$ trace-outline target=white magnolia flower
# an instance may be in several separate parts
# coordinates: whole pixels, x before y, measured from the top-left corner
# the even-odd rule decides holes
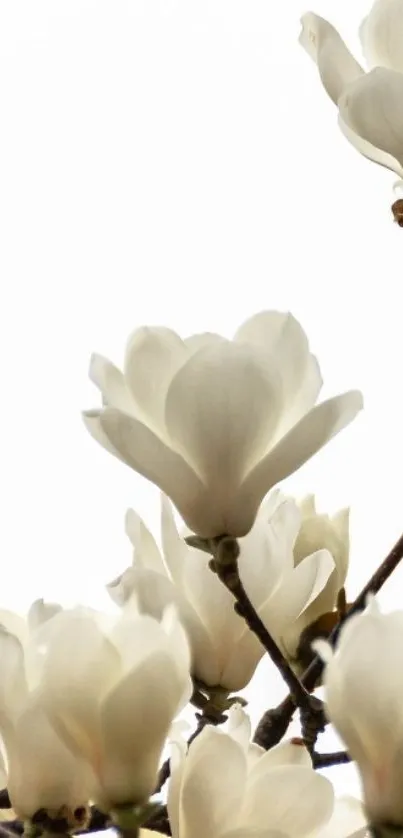
[[[309,539],[302,540],[297,550],[299,534],[303,525],[303,516],[294,499],[285,497],[276,490],[262,504],[254,527],[246,537],[239,540],[240,553],[238,563],[240,576],[249,599],[284,655],[291,661],[296,661],[301,632],[315,619],[334,606],[335,587],[333,581],[336,562],[326,547],[318,549],[312,538],[312,548],[316,552],[303,556],[304,548],[308,549]]]
[[[74,754],[85,760],[96,776],[91,798],[107,810],[120,804],[140,803],[146,800],[156,785],[159,760],[172,720],[191,696],[192,686],[189,671],[190,659],[187,638],[172,608],[165,611],[161,621],[139,614],[134,602],[130,600],[117,621],[82,608],[66,611],[53,619],[49,635],[42,677],[49,715],[58,731]]]
[[[402,703],[403,681],[403,611],[382,615],[373,601],[363,614],[352,616],[342,628],[335,653],[325,641],[317,641],[315,647],[326,662],[324,677],[325,695],[328,716],[343,739],[351,756],[357,763],[362,779],[366,809],[371,823],[403,824],[403,804],[402,787],[403,765],[403,724]]]
[[[123,605],[134,591],[142,610],[158,618],[168,603],[174,603],[188,634],[192,649],[193,675],[209,686],[219,686],[230,691],[238,691],[248,684],[263,653],[263,647],[234,610],[234,598],[209,568],[210,555],[188,546],[178,533],[169,501],[162,496],[162,555],[153,537],[141,519],[130,509],[126,519],[126,528],[134,548],[133,565],[107,587],[116,604]],[[318,616],[334,607],[336,594],[335,563],[328,549],[316,549],[310,518],[307,514],[306,538],[299,543],[297,561],[294,554],[304,518],[295,501],[274,491],[262,505],[250,533],[238,542],[240,547],[239,566],[240,576],[253,605],[288,658],[295,658],[301,631]],[[318,519],[317,544],[321,541],[319,529],[335,549],[341,545],[329,535],[332,526],[327,516],[313,516]],[[312,541],[312,552],[302,560],[302,553]]]
[[[235,613],[233,597],[208,566],[211,555],[187,546],[179,534],[168,498],[161,496],[161,513],[162,555],[152,535],[142,520],[133,510],[129,510],[126,517],[126,530],[134,549],[133,564],[117,579],[108,585],[108,590],[113,600],[119,605],[123,605],[135,591],[139,606],[147,613],[159,619],[167,603],[174,603],[188,635],[192,650],[192,672],[194,676],[208,686],[219,686],[229,691],[238,691],[248,684],[264,651],[260,643],[247,627],[244,620]]]
[[[403,176],[403,6],[400,0],[375,0],[373,7],[361,26],[360,33],[362,49],[370,71],[366,72],[349,51],[336,29],[326,20],[311,12],[303,15],[300,42],[317,64],[321,79],[327,93],[339,108],[339,125],[346,137],[363,155]]]
[[[42,672],[43,660],[41,650],[42,628],[55,612],[56,606],[47,606],[41,600],[32,606],[27,622],[13,612],[0,611],[0,732],[5,750],[7,765],[7,785],[11,801],[16,814],[24,820],[30,818],[40,809],[45,809],[50,816],[56,817],[62,813],[72,824],[81,819],[80,811],[87,805],[90,794],[90,778],[88,768],[84,761],[74,756],[57,734],[48,718],[44,701]]]
[[[91,434],[109,451],[156,484],[170,497],[192,531],[205,538],[225,534],[237,537],[245,535],[251,528],[262,499],[271,487],[296,470],[353,419],[362,406],[362,395],[354,390],[315,406],[322,382],[316,359],[310,354],[307,338],[298,322],[289,314],[262,312],[244,323],[231,341],[214,334],[195,335],[185,340],[167,328],[143,328],[136,331],[128,343],[123,374],[106,359],[96,356],[92,359],[90,375],[102,392],[105,408],[85,414],[85,422]]]
[[[168,793],[168,811],[173,838],[247,838],[252,835],[256,838],[277,838],[282,835],[297,838],[314,834],[329,821],[333,811],[334,795],[331,783],[312,769],[310,757],[304,746],[285,742],[267,752],[255,745],[250,745],[250,721],[237,706],[230,714],[229,732],[209,726],[194,740],[186,754],[185,744],[174,743],[171,761],[171,776]]]
[[[331,517],[327,514],[316,512],[315,497],[311,495],[304,498],[298,505],[302,517],[298,534],[293,548],[294,564],[298,564],[309,555],[321,549],[328,549],[336,565],[323,590],[309,609],[305,610],[304,615],[307,622],[312,622],[320,616],[333,610],[336,606],[338,593],[344,586],[348,570],[350,542],[349,535],[349,508],[344,508]]]

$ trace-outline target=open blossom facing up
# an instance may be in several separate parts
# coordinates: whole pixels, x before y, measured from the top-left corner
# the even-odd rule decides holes
[[[85,414],[85,422],[91,434],[109,451],[156,484],[170,497],[190,529],[200,536],[209,537],[225,534],[237,537],[245,535],[251,528],[261,501],[269,489],[301,466],[353,419],[362,406],[361,393],[351,391],[315,406],[322,383],[317,361],[310,352],[306,335],[297,321],[289,314],[263,311],[244,323],[231,341],[214,334],[195,335],[183,341],[174,331],[163,328],[142,328],[136,331],[128,342],[123,373],[101,356],[93,357],[90,375],[101,391],[105,407]]]
[[[56,733],[48,717],[43,694],[43,660],[40,650],[43,630],[59,608],[39,601],[32,606],[27,621],[9,611],[0,611],[0,654],[1,670],[0,693],[0,734],[3,741],[7,760],[7,785],[12,805],[17,815],[24,820],[33,816],[38,810],[43,809],[55,818],[61,811],[73,825],[75,819],[75,812],[85,807],[89,799],[91,788],[91,775],[86,764],[80,757],[73,755]]]
[[[129,510],[126,517],[126,530],[134,549],[133,564],[117,579],[107,586],[113,601],[122,606],[134,592],[141,609],[158,619],[168,603],[174,603],[188,635],[192,650],[192,674],[208,686],[219,686],[230,691],[238,691],[248,684],[264,651],[256,636],[248,629],[244,620],[235,613],[233,597],[208,566],[210,555],[188,546],[179,534],[169,500],[163,495],[161,501],[161,516],[162,554],[145,524],[133,510]]]
[[[306,13],[302,19],[303,26],[300,42],[317,64],[321,79],[327,93],[338,107],[340,127],[347,138],[363,155],[403,176],[403,5],[401,0],[376,0],[361,26],[360,35],[363,52],[370,72],[366,72],[349,51],[336,29],[326,20],[311,12]]]
[[[351,617],[341,631],[335,653],[325,641],[317,641],[315,647],[326,662],[324,677],[325,695],[328,716],[345,742],[352,759],[356,760],[362,779],[366,809],[371,823],[403,826],[403,722],[402,705],[403,683],[403,610],[383,615],[373,601],[364,613]]]
[[[303,745],[286,742],[266,752],[256,745],[250,745],[250,721],[239,707],[231,709],[228,733],[213,727],[206,727],[188,749],[180,743],[174,744],[171,763],[172,771],[168,794],[168,809],[173,838],[229,838],[255,836],[266,838],[317,836],[330,824],[334,811],[334,795],[331,783],[312,769],[310,756]],[[357,822],[364,817],[355,812],[351,819],[352,832]],[[336,838],[341,838],[349,833],[340,831]],[[337,833],[328,830],[329,838]]]
[[[48,713],[60,735],[74,754],[87,762],[95,777],[91,798],[106,810],[120,804],[143,803],[155,788],[160,757],[172,720],[190,698],[192,686],[189,674],[189,649],[186,636],[172,608],[167,610],[160,621],[139,614],[134,601],[129,601],[119,618],[111,621],[104,616],[82,608],[66,611],[54,618],[42,675]]]

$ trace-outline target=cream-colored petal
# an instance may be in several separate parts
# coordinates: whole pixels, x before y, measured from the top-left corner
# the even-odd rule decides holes
[[[120,674],[120,659],[116,650],[108,639],[102,633],[93,617],[80,609],[62,612],[52,619],[52,633],[43,667],[42,680],[46,708],[56,728],[66,743],[76,754],[85,756],[93,765],[96,760],[99,750],[99,706],[103,696]]]
[[[177,711],[181,696],[181,687],[171,658],[165,652],[156,652],[146,659],[123,679],[106,697],[101,706],[100,721],[103,743],[100,775],[102,794],[101,802],[108,801],[113,804],[138,803],[147,800],[156,785],[159,760],[172,721]]]
[[[30,631],[34,631],[39,628],[44,623],[62,611],[62,606],[56,603],[50,603],[46,602],[42,599],[39,599],[32,603],[28,612],[27,620]]]
[[[0,652],[1,668],[0,691],[0,732],[5,739],[13,728],[17,718],[25,704],[28,696],[24,665],[24,651],[19,639],[0,626]]]
[[[230,736],[207,726],[192,744],[186,760],[182,783],[180,828],[179,833],[182,838],[214,838],[237,824],[237,815],[242,799],[246,779],[247,759],[242,747]]]
[[[309,11],[301,19],[302,27],[300,42],[310,56],[317,64],[319,72],[324,88],[336,105],[342,92],[349,84],[365,72],[350,52],[337,31],[328,21]]]
[[[124,458],[114,445],[110,441],[107,434],[104,430],[101,423],[102,410],[96,409],[83,412],[82,415],[83,421],[86,428],[95,441],[97,442],[110,453],[122,461],[125,462]]]
[[[177,585],[181,588],[186,566],[190,556],[189,549],[184,540],[179,534],[177,526],[175,521],[171,504],[168,498],[161,492],[161,533],[163,552],[166,564],[171,576]]]
[[[155,484],[169,496],[190,528],[200,535],[216,535],[223,532],[222,525],[223,517],[222,510],[215,508],[203,484],[192,469],[185,461],[182,456],[169,448],[144,425],[136,420],[110,408],[106,408],[99,416],[100,426],[110,446],[126,464]]]
[[[165,568],[160,551],[154,537],[142,519],[133,509],[129,509],[126,514],[125,521],[125,527],[126,533],[134,549],[134,560],[135,564],[163,574],[165,573]]]
[[[254,346],[261,354],[269,369],[276,368],[282,378],[283,406],[282,418],[276,431],[276,438],[299,420],[303,414],[313,407],[318,396],[322,383],[319,367],[315,358],[310,355],[308,341],[305,333],[298,321],[291,314],[274,311],[264,311],[255,315],[244,323],[238,330],[234,340]]]
[[[351,422],[362,408],[363,400],[360,391],[351,391],[328,400],[315,407],[292,428],[248,475],[242,485],[237,497],[237,504],[233,506],[230,526],[238,529],[238,535],[248,532],[252,525],[260,502],[270,488],[298,469],[328,442],[334,436]]]
[[[173,377],[182,364],[186,361],[189,351],[180,337],[173,331],[164,327],[142,327],[135,331],[129,339],[127,345],[125,361],[125,379],[132,395],[141,412],[141,417],[153,431],[164,438],[164,417],[166,393]]]
[[[344,796],[335,800],[333,812],[329,821],[320,831],[318,838],[352,838],[353,834],[367,825],[362,803],[357,799],[348,796]]]
[[[403,72],[403,12],[401,0],[375,0],[368,15],[364,20],[360,28],[360,37],[364,56],[370,68],[381,66]]]
[[[355,132],[345,120],[349,117],[345,112],[344,119],[339,115],[338,122],[340,129],[346,138],[356,149],[360,153],[372,161],[390,170],[403,177],[403,168],[398,161],[389,154],[377,148]]]
[[[254,674],[256,668],[264,653],[264,649],[257,638],[250,630],[246,628],[241,635],[236,643],[232,644],[226,659],[225,666],[222,670],[220,681],[221,685],[226,688],[231,692],[236,692],[246,687],[249,683]]]
[[[259,459],[267,449],[278,422],[282,408],[280,383],[275,370],[268,371],[260,362],[252,348],[245,344],[222,341],[199,351],[183,366],[173,380],[167,394],[166,411],[166,424],[173,445],[192,466],[214,495],[214,501],[219,507],[228,506],[245,474]]]
[[[374,161],[388,166],[401,175],[403,170],[403,109],[401,105],[403,94],[403,74],[387,69],[378,67],[360,78],[346,89],[340,97],[338,102],[341,121],[352,132],[364,141],[389,156],[388,161],[381,158]],[[354,137],[347,132],[346,136],[355,144]],[[391,157],[393,165],[389,165]],[[372,154],[367,154],[373,159]]]
[[[173,838],[182,838],[180,831],[181,792],[183,775],[185,766],[187,746],[181,737],[179,740],[174,742],[171,747],[170,764],[171,774],[168,787],[167,804],[169,820]]]
[[[296,838],[308,835],[328,822],[333,809],[334,793],[331,783],[325,778],[315,773],[311,768],[287,765],[268,769],[266,774],[260,773],[248,787],[242,818],[242,822],[252,828],[261,828],[269,824],[273,830],[278,830]]]
[[[16,726],[14,743],[10,753],[10,766],[8,787],[11,801],[19,818],[26,820],[31,817],[41,808],[56,813],[65,806],[72,814],[76,808],[87,805],[94,787],[92,773],[84,761],[74,756],[57,735],[48,719],[41,702],[40,692],[32,695],[26,708],[19,718]]]
[[[101,355],[93,354],[90,360],[89,377],[101,392],[102,396],[103,404],[116,408],[131,415],[136,415],[138,409],[125,381],[123,374],[115,365]]]

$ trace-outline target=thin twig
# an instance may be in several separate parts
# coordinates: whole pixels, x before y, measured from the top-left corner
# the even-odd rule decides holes
[[[403,535],[402,535],[348,609],[336,625],[329,638],[329,642],[333,645],[336,643],[341,627],[348,618],[365,608],[368,595],[379,591],[403,558]],[[291,720],[296,708],[296,703],[291,692],[277,708],[269,709],[262,717],[255,732],[254,741],[262,747],[268,750],[281,740]],[[317,655],[302,676],[301,681],[305,688],[310,691],[314,689],[321,675],[323,668],[323,661]]]
[[[345,751],[336,751],[338,752],[327,753],[323,754],[314,752],[311,754],[313,762],[313,768],[318,769],[325,768],[337,765],[347,764],[347,763],[351,762],[351,758],[349,754]]]
[[[296,705],[305,708],[308,713],[312,710],[312,703],[311,696],[292,669],[278,646],[250,602],[239,576],[238,565],[239,546],[236,540],[228,537],[223,537],[214,543],[214,557],[210,565],[212,569],[235,598],[236,602],[235,609],[239,615],[243,617],[251,631],[256,635],[278,669],[290,690]]]

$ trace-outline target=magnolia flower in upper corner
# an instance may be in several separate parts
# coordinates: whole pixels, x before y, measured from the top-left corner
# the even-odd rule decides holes
[[[152,794],[156,784],[160,756],[173,719],[191,697],[192,685],[189,673],[190,657],[186,635],[172,608],[166,610],[160,621],[139,614],[135,602],[131,599],[116,620],[80,607],[66,611],[54,618],[44,662],[42,680],[47,711],[56,729],[76,758],[86,762],[95,779],[90,798],[107,811],[122,804],[142,804]]]
[[[229,732],[209,726],[205,728],[186,752],[185,743],[174,743],[171,761],[171,777],[168,793],[168,810],[173,838],[236,838],[244,838],[251,835],[262,838],[317,836],[330,825],[334,812],[334,795],[331,782],[313,771],[309,754],[302,744],[285,742],[267,752],[255,745],[250,745],[250,720],[238,706],[230,711]],[[352,832],[359,819],[355,812],[350,823]],[[338,830],[337,838],[343,838],[350,833]]]
[[[128,343],[123,373],[100,355],[92,358],[90,376],[102,392],[104,408],[83,415],[89,432],[109,451],[156,484],[170,497],[191,530],[203,537],[222,535],[243,536],[250,530],[262,499],[269,489],[301,466],[354,418],[362,406],[362,395],[355,390],[315,405],[322,383],[317,361],[310,352],[306,335],[297,321],[290,314],[263,312],[244,322],[231,342],[215,334],[194,335],[184,341],[173,331],[163,328],[141,328],[134,333]]]
[[[316,641],[315,648],[322,656],[326,663],[324,675],[325,695],[328,716],[345,742],[352,758],[357,762],[363,785],[365,805],[369,819],[373,825],[390,824],[402,829],[403,823],[403,723],[402,704],[403,682],[403,611],[382,615],[374,600],[363,614],[352,616],[341,630],[335,653],[325,641]]]
[[[369,14],[360,27],[362,49],[370,71],[366,72],[349,51],[336,29],[326,20],[311,12],[303,15],[300,42],[317,64],[321,79],[327,93],[338,107],[340,127],[346,137],[363,155],[395,172],[403,178],[403,5],[401,0],[376,0]]]
[[[88,769],[84,761],[74,756],[57,734],[48,718],[43,698],[42,670],[43,666],[42,643],[60,607],[37,601],[31,608],[27,620],[9,611],[0,611],[0,734],[4,744],[7,766],[7,783],[10,799],[17,816],[25,821],[41,810],[45,810],[49,817],[66,819],[71,827],[82,827],[90,795],[91,785]]]

